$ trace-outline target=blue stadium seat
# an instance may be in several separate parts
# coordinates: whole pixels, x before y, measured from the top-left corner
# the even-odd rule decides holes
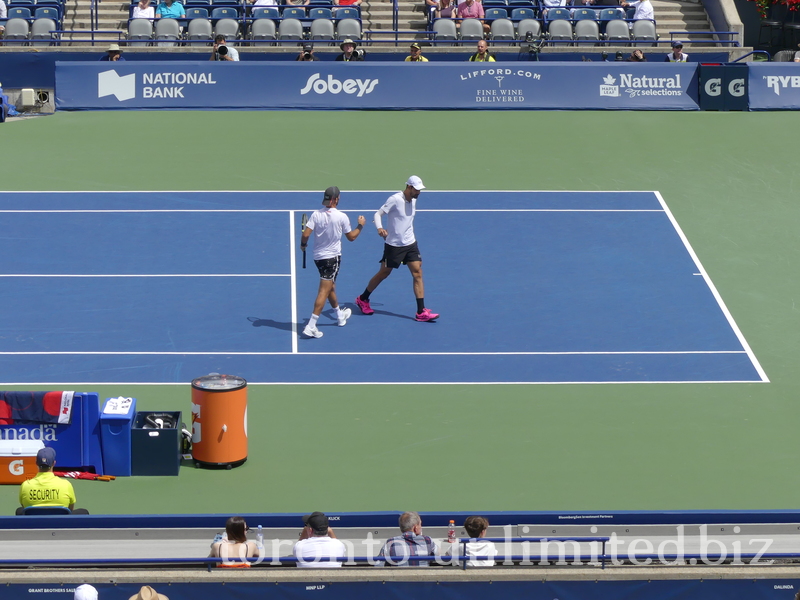
[[[30,8],[26,7],[13,7],[7,9],[7,18],[10,19],[15,18],[24,19],[30,21],[32,17]]]
[[[208,19],[209,15],[207,8],[196,7],[186,8],[186,19],[189,20],[195,19],[197,18]]]
[[[558,7],[547,9],[545,13],[545,21],[560,20],[564,20],[562,19],[570,20],[571,15],[569,10],[565,8]]]
[[[492,21],[496,19],[507,19],[508,15],[507,10],[504,8],[493,7],[485,9],[485,13],[484,17],[486,21]]]
[[[23,508],[23,515],[68,515],[72,514],[71,510],[67,507],[59,506],[31,506]]]
[[[491,7],[497,7],[504,8],[508,6],[506,0],[483,0],[482,4],[483,4],[485,10]]]
[[[277,7],[254,7],[252,13],[252,19],[267,19],[276,20],[280,19],[280,13]]]
[[[37,7],[35,10],[34,17],[35,19],[46,18],[51,19],[57,23],[60,19],[60,14],[57,8],[51,7]]]
[[[309,15],[308,15],[310,19],[326,19],[331,20],[333,17],[332,12],[330,8],[318,7],[314,7],[309,9]]]
[[[229,5],[224,7],[220,7],[212,8],[210,18],[215,21],[221,19],[238,19],[239,15],[238,9]]]
[[[587,20],[597,20],[597,16],[596,12],[592,9],[583,8],[575,9],[572,16],[574,21]]]
[[[283,9],[282,15],[284,19],[289,18],[299,19],[302,20],[306,18],[306,13],[304,8],[300,7],[287,7]]]
[[[511,13],[511,21],[520,21],[524,19],[536,19],[536,13],[534,9],[525,7],[527,8],[514,8]]]
[[[356,19],[360,20],[361,16],[358,8],[349,6],[335,8],[334,17],[336,20],[349,19]]]

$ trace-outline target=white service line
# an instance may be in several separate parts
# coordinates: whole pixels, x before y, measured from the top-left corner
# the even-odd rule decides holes
[[[292,350],[291,354],[298,354],[298,334],[297,311],[296,267],[295,232],[294,220],[295,211],[291,210],[289,214],[290,262],[291,317],[292,323]]]
[[[0,278],[100,278],[133,278],[140,277],[144,278],[155,277],[257,277],[290,277],[292,274],[0,274]]]

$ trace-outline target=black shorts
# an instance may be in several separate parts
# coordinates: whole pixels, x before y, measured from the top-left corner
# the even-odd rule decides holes
[[[388,244],[384,244],[384,252],[380,262],[384,264],[388,267],[394,269],[398,268],[401,264],[407,264],[410,262],[421,262],[422,258],[418,248],[417,241],[409,245],[400,247],[392,246]]]
[[[341,256],[326,259],[316,260],[314,262],[318,269],[321,279],[325,280],[336,281],[341,263]]]

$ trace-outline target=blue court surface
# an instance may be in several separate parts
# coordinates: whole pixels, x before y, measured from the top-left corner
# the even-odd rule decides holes
[[[0,243],[0,302],[4,315],[0,338],[0,378],[4,384],[183,383],[213,371],[241,375],[251,383],[499,383],[756,382],[768,379],[658,192],[425,191],[419,196],[415,229],[422,253],[427,307],[442,314],[436,323],[418,323],[410,275],[406,266],[393,273],[371,296],[374,315],[364,317],[352,303],[378,268],[383,246],[371,217],[393,191],[343,191],[340,206],[354,223],[358,214],[367,216],[365,231],[353,244],[343,240],[343,266],[336,286],[340,302],[355,313],[345,327],[338,327],[328,306],[318,324],[325,337],[309,340],[300,334],[311,312],[319,281],[309,248],[308,269],[302,269],[299,239],[301,215],[319,208],[323,192],[3,192],[0,197],[5,232]]]

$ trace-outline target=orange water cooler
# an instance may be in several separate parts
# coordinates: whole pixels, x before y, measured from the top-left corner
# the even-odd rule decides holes
[[[197,466],[220,467],[232,468],[246,462],[248,449],[247,428],[247,382],[241,377],[213,373],[192,381],[192,456]]]

